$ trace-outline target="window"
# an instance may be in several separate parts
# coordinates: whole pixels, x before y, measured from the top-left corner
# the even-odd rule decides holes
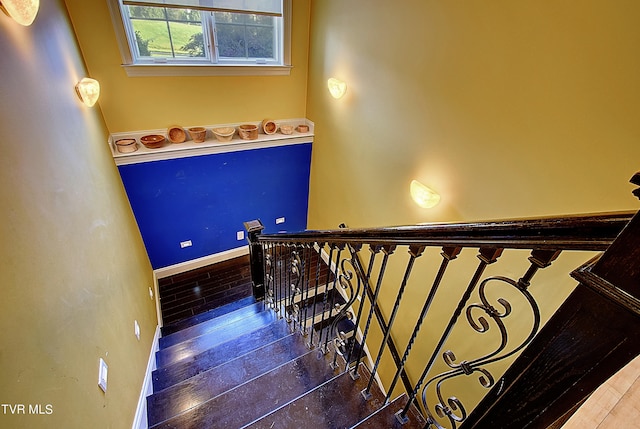
[[[199,75],[288,74],[290,67],[290,28],[291,0],[110,0],[111,10],[125,66],[129,75]]]

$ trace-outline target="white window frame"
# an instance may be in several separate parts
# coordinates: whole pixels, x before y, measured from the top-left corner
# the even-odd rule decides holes
[[[131,50],[136,48],[131,47],[120,5],[120,0],[107,0],[109,7],[119,48],[123,61],[122,65],[129,77],[148,76],[254,76],[277,75],[289,75],[291,67],[291,36],[292,0],[283,0],[283,24],[281,30],[283,34],[283,43],[281,55],[283,64],[258,63],[254,60],[248,61],[239,60],[229,61],[221,59],[214,63],[206,60],[192,58],[185,61],[169,59],[165,62],[143,61],[136,62]]]

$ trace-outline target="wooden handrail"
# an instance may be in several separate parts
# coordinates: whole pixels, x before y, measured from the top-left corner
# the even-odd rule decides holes
[[[436,223],[419,225],[375,228],[347,228],[257,235],[257,240],[264,242],[320,243],[329,242],[337,244],[344,243],[386,243],[398,245],[423,244],[428,246],[477,247],[525,248],[602,251],[608,247],[636,212],[630,211],[554,217],[471,222]]]
[[[247,224],[253,259],[260,265],[255,271],[254,283],[259,282],[264,295],[266,279],[273,285],[275,276],[268,276],[263,268],[286,267],[286,263],[278,263],[276,249],[283,247],[296,254],[297,249],[323,248],[331,252],[327,258],[340,280],[349,283],[352,276],[365,287],[364,292],[351,291],[351,297],[361,296],[361,303],[353,322],[356,330],[364,324],[361,340],[354,338],[365,346],[368,326],[374,315],[384,336],[371,373],[376,373],[380,356],[388,347],[403,383],[410,400],[397,415],[401,421],[421,390],[430,428],[438,426],[425,398],[427,386],[436,381],[454,376],[467,376],[479,371],[488,377],[480,383],[491,390],[471,413],[458,416],[460,403],[445,412],[455,428],[459,426],[452,421],[463,422],[461,428],[540,428],[558,424],[569,416],[588,394],[640,352],[640,246],[640,217],[634,210],[604,213],[470,222],[453,222],[377,228],[353,228],[262,234],[262,225],[258,220]],[[478,264],[463,293],[454,302],[455,309],[419,379],[413,385],[403,369],[426,313],[438,289],[449,261],[453,260],[463,248],[478,248]],[[580,283],[541,330],[539,306],[528,290],[535,272],[549,266],[562,251],[595,251],[604,253],[570,274]],[[402,357],[392,339],[392,324],[415,259],[421,256],[426,246],[442,248],[440,270],[428,288],[429,293]],[[448,337],[464,310],[472,329],[482,333],[489,329],[488,319],[500,327],[501,346],[479,358],[457,361],[452,352],[446,351],[442,357],[451,369],[427,378],[436,357],[441,355]],[[487,282],[504,285],[521,294],[531,311],[532,324],[528,338],[507,351],[508,333],[501,320],[511,313],[511,304],[502,297],[492,304],[483,293]],[[410,256],[403,280],[397,290],[396,304],[388,321],[384,318],[377,301],[384,277],[387,259],[398,246],[407,246]],[[530,249],[529,266],[520,279],[501,276],[483,277],[486,266],[495,262],[506,249]],[[521,352],[500,380],[493,379],[483,366],[514,355]],[[369,261],[366,269],[358,254],[368,246]],[[361,311],[366,300],[369,305],[368,316],[361,319]],[[473,293],[477,293],[482,303],[468,302]],[[487,313],[476,320],[470,315],[475,311]],[[640,186],[640,173],[631,182]],[[353,363],[347,358],[345,370]],[[340,263],[351,263],[345,270]],[[339,256],[344,248],[347,256]],[[272,253],[263,259],[263,252]]]

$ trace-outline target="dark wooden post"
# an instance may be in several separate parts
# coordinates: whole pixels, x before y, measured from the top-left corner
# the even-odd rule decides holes
[[[259,219],[243,223],[247,232],[247,237],[249,244],[250,265],[253,293],[254,297],[258,300],[263,300],[265,296],[264,275],[264,257],[262,245],[258,243],[257,238],[265,228]]]
[[[460,429],[477,428],[515,429],[559,427],[593,391],[640,353],[640,216],[636,214],[611,245],[601,256],[573,272],[572,276],[580,282],[574,291],[504,375],[463,423]],[[640,186],[640,174],[636,174],[631,182]]]

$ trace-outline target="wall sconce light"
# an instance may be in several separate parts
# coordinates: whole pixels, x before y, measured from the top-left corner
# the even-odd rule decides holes
[[[39,9],[39,0],[0,0],[0,9],[19,24],[24,26],[28,26],[32,24],[36,16]]]
[[[97,101],[99,97],[100,93],[100,86],[98,81],[94,79],[88,78],[82,78],[75,87],[76,92],[83,103],[89,107],[92,107]]]
[[[344,96],[346,91],[347,87],[346,83],[338,79],[334,78],[328,78],[328,87],[329,91],[334,98],[338,99]]]
[[[439,194],[433,190],[416,180],[412,180],[410,187],[410,193],[412,198],[416,204],[423,208],[431,208],[435,206],[439,203],[441,198]]]

